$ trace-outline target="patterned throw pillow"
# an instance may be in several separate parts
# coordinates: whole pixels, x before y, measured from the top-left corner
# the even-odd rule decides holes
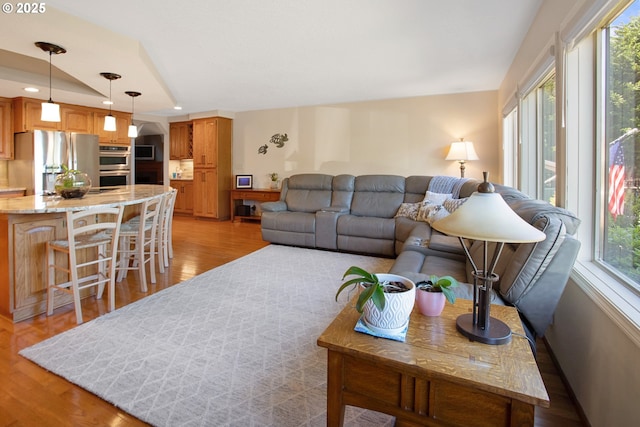
[[[420,203],[402,203],[397,212],[395,217],[407,217],[413,220],[416,220],[419,211]]]
[[[443,205],[447,210],[450,213],[452,213],[465,203],[468,199],[469,198],[461,198],[459,199],[449,198],[444,201]]]
[[[417,221],[421,221],[426,222],[430,224],[451,214],[445,209],[443,205],[439,204],[432,203],[426,199],[425,201],[421,202],[417,217]]]

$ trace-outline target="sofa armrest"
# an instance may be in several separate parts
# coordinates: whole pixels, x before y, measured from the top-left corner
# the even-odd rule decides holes
[[[287,211],[287,206],[286,202],[282,201],[275,201],[271,202],[265,202],[261,203],[260,207],[263,212],[276,212]]]
[[[338,208],[334,209],[330,208],[326,208],[316,212],[316,246],[324,249],[337,250],[337,222],[339,217],[348,213],[348,208]]]

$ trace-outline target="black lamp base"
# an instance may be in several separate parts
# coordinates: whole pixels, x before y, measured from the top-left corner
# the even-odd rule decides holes
[[[511,330],[505,323],[497,319],[490,317],[489,324],[489,329],[482,329],[473,323],[474,318],[472,313],[460,315],[456,321],[456,327],[458,331],[472,341],[476,341],[492,345],[508,344],[511,340]]]

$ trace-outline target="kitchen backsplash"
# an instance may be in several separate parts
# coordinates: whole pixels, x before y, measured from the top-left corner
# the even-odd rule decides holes
[[[177,174],[180,169],[181,173],[181,179],[193,179],[193,160],[169,160],[169,178],[172,179],[177,178]]]

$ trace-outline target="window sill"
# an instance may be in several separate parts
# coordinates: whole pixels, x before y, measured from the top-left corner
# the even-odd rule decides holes
[[[587,261],[576,261],[571,278],[605,313],[619,327],[636,345],[640,346],[640,297],[600,269],[595,263]]]

